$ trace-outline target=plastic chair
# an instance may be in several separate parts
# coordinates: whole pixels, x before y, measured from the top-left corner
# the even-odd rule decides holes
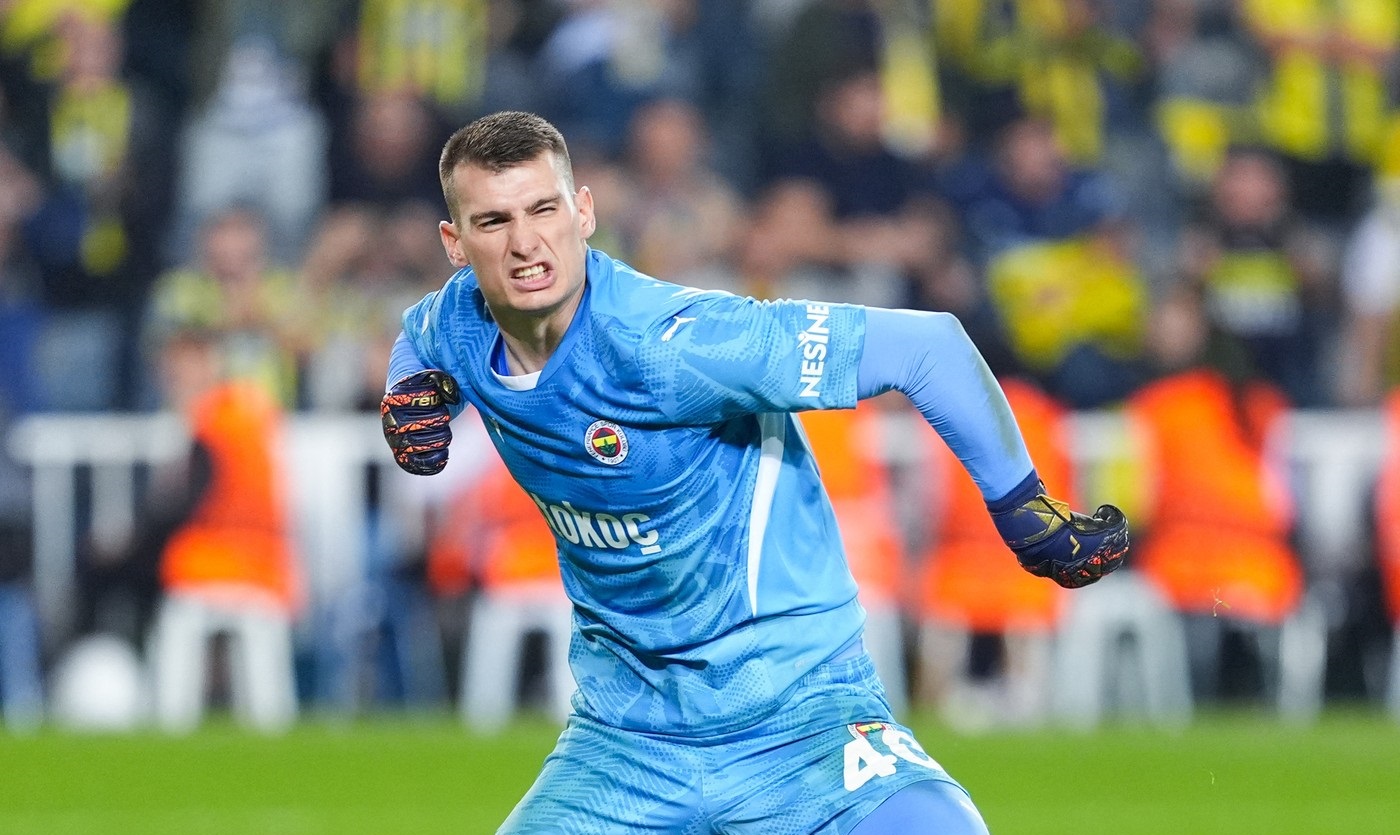
[[[1087,730],[1099,725],[1113,708],[1136,711],[1157,725],[1182,726],[1189,722],[1194,712],[1186,640],[1180,619],[1157,589],[1137,572],[1121,570],[1091,586],[1074,591],[1059,629],[1055,657],[1054,714],[1064,723]],[[1135,668],[1126,663],[1130,657],[1136,662]]]
[[[203,717],[212,639],[221,633],[229,636],[229,683],[236,717],[245,725],[264,733],[282,733],[294,723],[298,713],[293,674],[291,618],[279,602],[265,602],[249,598],[247,589],[229,589],[225,596],[212,587],[198,594],[174,592],[163,601],[151,636],[150,655],[154,680],[155,714],[161,728],[172,733],[187,733],[197,728]]]

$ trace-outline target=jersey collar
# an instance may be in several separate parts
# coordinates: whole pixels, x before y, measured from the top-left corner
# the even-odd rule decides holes
[[[504,364],[504,343],[498,326],[486,359],[487,369],[489,378],[508,391],[527,391],[547,383],[558,368],[564,364],[588,318],[594,282],[611,278],[612,265],[610,260],[599,251],[589,247],[586,252],[586,274],[582,297],[559,345],[540,371],[525,375],[508,375],[501,372],[508,367]]]

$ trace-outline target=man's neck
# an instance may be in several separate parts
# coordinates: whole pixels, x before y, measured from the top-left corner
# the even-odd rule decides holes
[[[508,318],[498,318],[497,323],[501,332],[507,367],[510,374],[517,376],[541,371],[562,342],[569,326],[577,312],[583,293],[579,292],[568,304],[542,317],[523,316]]]
[[[541,371],[558,345],[558,341],[538,342],[523,342],[513,337],[503,329],[502,336],[506,366],[510,375],[517,376]]]

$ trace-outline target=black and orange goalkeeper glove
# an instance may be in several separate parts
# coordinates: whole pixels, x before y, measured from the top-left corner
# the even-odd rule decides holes
[[[1064,588],[1076,588],[1090,584],[1120,567],[1129,550],[1129,536],[1127,520],[1122,511],[1112,505],[1102,505],[1090,516],[1071,511],[1066,503],[1048,496],[1033,472],[1031,477],[1007,497],[988,506],[997,529],[1024,569],[1036,576],[1048,577]]]
[[[398,465],[407,472],[417,475],[434,475],[444,468],[448,459],[448,447],[452,439],[449,406],[460,403],[460,393],[457,382],[450,374],[437,370],[424,370],[401,379],[392,386],[381,401],[381,420],[385,437]]]

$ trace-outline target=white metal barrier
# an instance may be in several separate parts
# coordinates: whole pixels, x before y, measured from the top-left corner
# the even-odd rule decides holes
[[[189,448],[183,424],[174,415],[88,415],[54,414],[26,417],[7,439],[12,456],[34,467],[35,582],[43,623],[63,633],[71,614],[79,531],[111,542],[123,536],[133,523],[138,469],[173,461]],[[395,467],[384,444],[376,415],[294,414],[287,422],[283,463],[289,482],[288,497],[311,599],[334,597],[363,575],[368,487],[377,478],[379,499],[388,512],[409,519],[478,471],[485,456],[494,455],[472,412],[455,421],[452,463],[441,477],[412,478]],[[1290,453],[1295,472],[1301,541],[1308,564],[1316,571],[1354,567],[1362,557],[1364,503],[1383,457],[1386,441],[1380,414],[1373,411],[1300,411],[1293,414]],[[1104,474],[1133,457],[1135,444],[1120,412],[1076,413],[1072,422],[1072,453],[1080,464],[1080,493],[1086,503],[1107,499]],[[889,433],[891,455],[908,464],[922,445],[908,443],[909,433],[929,431],[916,415],[896,414]],[[79,468],[91,470],[91,499],[87,519],[79,520]],[[408,524],[401,529],[410,533],[420,527]]]
[[[34,468],[34,584],[42,622],[50,634],[65,635],[71,623],[80,536],[108,543],[121,542],[135,523],[139,472],[173,462],[189,451],[187,427],[176,414],[146,414],[53,414],[29,416],[17,424],[7,440],[12,457]],[[282,467],[293,532],[312,605],[345,592],[364,575],[371,485],[377,482],[377,496],[384,510],[408,521],[478,471],[489,444],[473,414],[455,420],[451,467],[441,476],[428,479],[407,475],[395,466],[383,440],[377,415],[327,413],[291,415],[284,428]],[[411,535],[423,526],[405,523],[401,529]],[[90,485],[80,484],[80,474],[90,473]]]

